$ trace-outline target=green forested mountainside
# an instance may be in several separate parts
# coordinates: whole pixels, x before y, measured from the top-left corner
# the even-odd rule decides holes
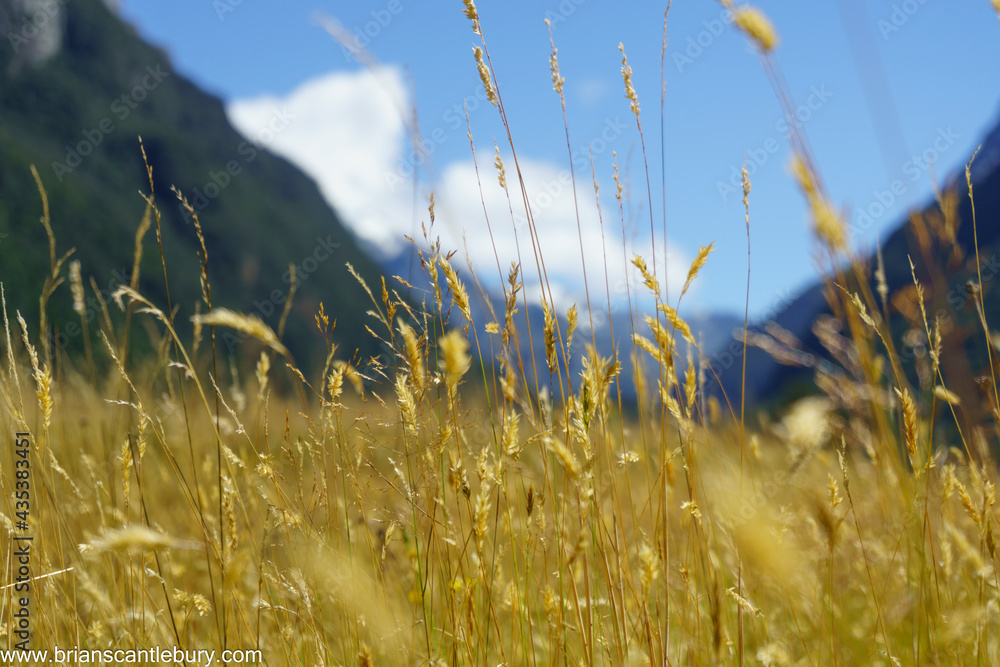
[[[163,216],[163,241],[173,302],[180,307],[177,321],[187,323],[201,294],[196,231],[170,188],[176,185],[199,211],[209,255],[213,305],[254,313],[276,328],[288,287],[288,264],[298,266],[299,288],[286,331],[285,341],[303,363],[321,343],[312,318],[321,300],[331,318],[347,324],[334,331],[343,357],[359,349],[363,357],[377,352],[375,343],[360,325],[371,302],[344,266],[347,261],[374,287],[381,274],[323,199],[315,183],[295,167],[263,150],[270,134],[295,121],[278,108],[270,124],[250,143],[230,126],[220,100],[202,91],[175,70],[166,54],[149,45],[97,0],[56,3],[48,20],[61,27],[61,46],[54,56],[34,65],[29,57],[39,39],[11,0],[0,0],[0,27],[6,38],[0,41],[0,279],[4,283],[9,310],[19,309],[29,321],[37,323],[38,298],[49,264],[46,234],[39,220],[43,208],[29,168],[34,163],[47,190],[59,255],[75,247],[85,283],[91,278],[105,291],[129,280],[136,232],[146,206],[139,193],[150,191],[138,139],[141,135],[153,171],[157,202]],[[145,237],[140,290],[165,308],[166,298],[154,227]],[[54,296],[50,316],[56,325],[74,320],[68,289]],[[249,346],[226,345],[223,350],[250,354]],[[79,349],[79,342],[68,341],[67,349]]]

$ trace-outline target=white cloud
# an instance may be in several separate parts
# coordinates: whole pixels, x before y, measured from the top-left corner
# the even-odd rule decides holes
[[[401,115],[408,106],[403,78],[398,68],[386,67],[375,72],[333,73],[307,82],[283,98],[269,96],[233,102],[228,110],[231,121],[247,137],[258,137],[279,108],[293,119],[267,143],[267,148],[291,160],[317,181],[324,196],[357,235],[388,254],[398,252],[404,242],[403,234],[413,234],[414,216],[427,217],[423,203],[413,212],[412,190],[391,183],[399,174],[408,141]],[[637,251],[652,266],[652,245],[648,237],[623,247],[621,225],[613,195],[604,213],[604,235],[589,177],[578,182],[579,225],[567,168],[548,162],[522,159],[520,165],[533,215],[536,240],[558,307],[564,308],[574,301],[584,306],[584,260],[594,309],[606,308],[605,257],[612,301],[626,299],[625,282],[628,278],[634,298],[645,291],[627,260]],[[510,156],[505,155],[511,203],[498,183],[492,162],[493,146],[476,147],[480,160],[481,193],[472,158],[443,165],[440,183],[434,184],[437,220],[433,234],[440,235],[445,249],[467,250],[479,277],[485,284],[497,286],[501,279],[496,263],[505,277],[511,261],[522,261],[522,277],[529,293],[540,289],[532,235]],[[689,261],[669,245],[669,283],[674,291],[682,284]],[[655,251],[661,280],[663,272],[663,245]]]
[[[470,161],[452,163],[443,171],[438,219],[443,221],[442,238],[461,250],[466,248],[480,276],[498,284],[497,263],[505,275],[511,261],[521,261],[522,277],[529,288],[540,283],[539,271],[544,269],[555,294],[563,294],[566,301],[556,297],[557,305],[564,307],[575,301],[583,305],[586,293],[583,276],[585,267],[593,308],[600,309],[607,304],[607,284],[613,300],[626,298],[625,285],[628,277],[634,299],[645,292],[628,261],[637,252],[652,266],[652,245],[648,237],[634,243],[629,239],[623,244],[617,209],[603,210],[604,234],[590,182],[579,184],[575,204],[568,171],[549,163],[521,160],[520,164],[534,223],[534,240],[520,191],[512,188],[510,206],[492,167],[480,165],[482,180],[482,195],[477,185],[474,167]],[[669,247],[671,287],[680,288],[689,263],[675,248]],[[663,249],[659,242],[656,253],[661,283],[663,271]],[[513,165],[507,161],[508,187],[514,188]],[[489,219],[489,229],[483,212],[484,203]],[[540,261],[536,261],[535,247],[539,249]],[[486,150],[477,150],[478,155],[489,154]],[[579,209],[579,227],[577,223],[577,205]]]
[[[325,197],[357,235],[375,244],[399,243],[402,233],[410,233],[410,226],[400,227],[401,220],[410,221],[409,207],[399,197],[385,197],[385,173],[398,159],[405,135],[399,108],[405,108],[406,96],[402,75],[395,68],[383,68],[375,74],[369,72],[328,74],[305,83],[283,98],[268,96],[232,102],[227,111],[232,124],[247,137],[256,137],[278,110],[285,109],[292,121],[267,144],[268,149],[289,159],[315,179]]]

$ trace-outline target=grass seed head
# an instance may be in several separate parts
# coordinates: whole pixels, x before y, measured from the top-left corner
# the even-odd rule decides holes
[[[468,294],[464,285],[458,277],[456,271],[448,260],[442,256],[438,256],[438,262],[445,274],[447,283],[455,304],[468,322],[472,321],[471,312],[469,302]]]
[[[490,493],[488,489],[488,485],[484,484],[476,499],[474,514],[474,529],[477,540],[477,546],[482,553],[485,546],[485,537],[487,533],[490,507]]]
[[[370,648],[366,643],[362,642],[358,651],[357,660],[358,667],[371,667],[374,665],[372,653]]]
[[[513,403],[516,398],[517,376],[512,363],[505,356],[501,358],[501,364],[503,371],[501,378],[501,386],[505,400],[509,403]]]
[[[681,294],[682,298],[687,291],[695,278],[696,278],[702,267],[706,264],[708,257],[714,249],[714,243],[711,243],[707,246],[700,246],[698,254],[691,264]]]
[[[968,493],[964,485],[957,481],[954,482],[954,483],[959,495],[960,500],[963,507],[970,518],[978,525],[982,523],[982,517],[978,509]]]
[[[411,384],[416,391],[418,395],[423,391],[425,385],[426,375],[422,349],[420,342],[413,328],[401,320],[399,323],[399,329],[403,338],[408,363],[410,370],[410,380]]]
[[[545,441],[549,448],[555,455],[565,469],[570,478],[574,478],[578,477],[581,471],[580,465],[576,457],[561,439],[549,436],[545,436]]]
[[[84,292],[81,275],[81,264],[79,260],[74,260],[69,263],[69,274],[70,286],[73,302],[73,309],[76,314],[80,316],[85,316],[86,310]]]
[[[812,171],[800,154],[796,153],[792,159],[790,170],[810,204],[811,214],[816,235],[833,251],[841,251],[847,248],[847,239],[844,223],[840,214],[835,211],[820,191]]]
[[[839,493],[839,487],[835,478],[830,474],[828,474],[828,499],[831,510],[841,503],[843,499]]]
[[[438,279],[438,259],[436,255],[428,262],[424,264],[429,278],[434,291],[436,308],[438,313],[441,313],[443,308],[441,290]]]
[[[877,267],[874,275],[877,283],[877,290],[884,307],[887,301],[889,293],[889,289],[887,284],[885,270],[882,246],[878,244],[876,256],[877,262]]]
[[[623,43],[619,43],[619,49],[622,54],[622,66],[621,70],[625,89],[625,96],[630,102],[630,108],[632,112],[638,119],[640,112],[639,102],[632,81],[633,74],[632,69],[628,63]]]
[[[622,184],[617,161],[617,155],[616,151],[613,151],[613,178],[616,184],[616,198],[621,206],[623,202],[623,186]]]
[[[502,443],[504,451],[510,458],[516,461],[520,453],[523,446],[520,442],[519,433],[520,415],[516,410],[510,409],[505,417]]]
[[[476,61],[479,74],[488,99],[494,106],[498,106],[498,101],[490,72],[483,58],[483,50],[478,46],[474,48],[474,57]]]
[[[480,21],[477,9],[473,0],[463,0],[465,17],[472,22],[474,34],[481,35]]]
[[[745,208],[748,208],[749,204],[749,195],[751,191],[751,182],[746,165],[741,170],[741,179],[743,195],[743,203]]]
[[[471,359],[468,353],[469,341],[457,330],[452,330],[439,339],[439,343],[443,358],[442,363],[445,373],[446,384],[450,395],[454,396],[458,383],[469,369],[471,364]]]
[[[643,278],[644,284],[651,294],[658,299],[660,298],[660,286],[654,275],[650,272],[644,259],[638,255],[634,255],[631,262],[640,272]]]
[[[946,403],[953,406],[957,406],[961,404],[961,401],[958,395],[951,391],[940,385],[936,385],[934,392],[935,396]]]
[[[395,386],[401,418],[404,427],[411,436],[415,437],[417,433],[416,424],[416,405],[407,380],[406,376],[401,373],[397,377]]]
[[[900,402],[902,410],[904,433],[904,443],[912,464],[916,466],[917,446],[917,414],[915,404],[909,390],[904,388],[901,392],[898,388],[895,390]]]
[[[815,181],[811,172],[800,154],[795,153],[790,164],[790,170],[793,176],[797,181],[800,187],[807,196],[811,196],[817,193],[817,189]]]
[[[541,305],[543,310],[544,322],[543,330],[547,365],[550,374],[554,373],[557,361],[556,352],[555,327],[555,318],[551,308],[543,295],[541,298]]]
[[[664,314],[671,325],[689,343],[694,344],[695,340],[689,326],[679,315],[675,309],[665,303],[660,303],[658,309]]]
[[[210,312],[203,315],[192,316],[192,321],[197,324],[229,327],[255,338],[283,356],[290,359],[290,355],[287,349],[280,341],[274,331],[255,314],[247,315],[235,312],[225,308],[215,308]]]
[[[43,419],[44,430],[48,430],[53,412],[52,385],[52,378],[51,371],[47,365],[40,364],[38,355],[28,336],[27,326],[21,314],[17,311],[17,318],[22,330],[22,339],[29,356],[36,385],[36,396]]]
[[[639,551],[640,573],[640,581],[644,592],[648,594],[652,585],[656,582],[660,575],[661,564],[659,556],[656,552],[647,542],[643,542],[640,547]]]
[[[121,453],[122,488],[124,503],[128,505],[130,493],[130,482],[133,459],[132,455],[131,438],[124,438]]]
[[[825,199],[816,196],[811,202],[815,230],[817,235],[827,243],[830,248],[836,251],[840,251],[846,249],[846,239],[843,220]]]
[[[507,187],[504,164],[497,144],[495,142],[495,152],[494,165],[497,171],[498,182],[501,188],[506,191]]]
[[[737,26],[747,34],[755,43],[761,52],[767,54],[778,45],[778,37],[776,31],[768,18],[757,7],[745,6],[736,9],[733,15],[733,19]]]
[[[545,23],[548,28],[551,46],[550,65],[551,76],[554,90],[561,96],[563,95],[563,87],[565,80],[560,74],[559,66],[557,56],[557,52],[552,35],[551,23],[549,19],[545,19]]]
[[[574,304],[568,309],[567,316],[567,332],[566,347],[568,351],[572,346],[573,335],[578,325],[578,309],[576,304]]]
[[[328,379],[327,387],[330,397],[331,402],[336,403],[342,393],[344,376],[344,368],[342,367],[335,367],[331,372]]]
[[[262,401],[267,388],[269,380],[268,375],[270,367],[270,357],[266,350],[261,350],[261,356],[256,365],[256,377],[258,384],[258,398]]]
[[[184,546],[175,539],[163,533],[144,526],[132,526],[127,528],[109,530],[89,543],[80,545],[81,552],[90,557],[95,557],[105,552],[152,550],[162,548]]]

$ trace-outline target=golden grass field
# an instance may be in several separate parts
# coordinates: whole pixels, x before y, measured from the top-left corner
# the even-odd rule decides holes
[[[57,251],[58,222],[43,211],[53,265],[41,298],[41,322],[27,322],[4,307],[0,405],[5,433],[29,432],[31,505],[27,528],[17,528],[17,454],[11,446],[0,459],[5,532],[32,535],[32,648],[131,649],[151,646],[259,650],[268,665],[992,665],[1000,661],[995,491],[999,399],[991,387],[992,421],[965,433],[953,415],[963,407],[943,381],[939,323],[922,316],[927,384],[914,387],[901,369],[878,273],[847,246],[842,216],[825,193],[805,142],[793,133],[793,174],[809,204],[847,366],[837,379],[818,371],[816,396],[798,401],[768,427],[753,427],[738,395],[721,402],[702,391],[711,369],[678,351],[678,340],[697,344],[674,304],[665,303],[654,263],[633,259],[657,310],[634,314],[636,353],[605,358],[590,349],[581,373],[572,374],[564,353],[584,312],[556,315],[548,304],[543,331],[519,331],[514,323],[526,267],[513,266],[495,322],[483,333],[469,327],[468,278],[458,273],[447,252],[426,238],[424,310],[386,284],[368,286],[373,314],[369,322],[338,322],[337,328],[366,326],[395,352],[391,359],[364,365],[330,344],[324,368],[298,368],[276,331],[256,318],[211,307],[211,260],[202,241],[203,295],[192,340],[176,334],[172,303],[152,303],[137,291],[141,251],[155,252],[162,193],[147,192],[147,213],[138,228],[132,285],[121,287],[71,359],[50,347],[48,301],[65,292],[83,309],[82,269]],[[260,359],[253,374],[216,353],[215,338],[224,327],[255,339]],[[759,10],[738,8],[735,21],[771,68],[776,32]],[[615,380],[627,364],[641,365],[637,407],[627,410]],[[13,649],[17,595],[6,587],[0,638]],[[475,57],[490,100],[502,109],[484,39]],[[623,85],[642,134],[640,107],[623,49]],[[545,357],[523,358],[515,341],[529,335],[545,343]],[[141,359],[128,350],[141,325],[156,353]],[[747,240],[754,230],[751,185],[743,171]],[[320,310],[315,325],[328,341],[334,315]],[[982,344],[993,356],[987,314],[980,307]],[[690,269],[688,285],[711,255],[706,245]],[[552,84],[561,97],[563,84],[553,45]],[[465,0],[466,14],[482,39],[476,5]],[[498,179],[518,168],[496,160]],[[534,378],[547,374],[553,390],[541,390]],[[11,545],[6,580],[15,581]],[[949,443],[934,434],[948,424]]]

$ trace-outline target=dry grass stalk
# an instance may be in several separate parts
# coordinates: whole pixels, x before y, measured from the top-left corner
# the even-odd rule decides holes
[[[445,379],[449,395],[453,397],[456,392],[458,384],[470,367],[471,361],[468,352],[469,344],[467,339],[457,330],[451,330],[439,340],[439,344],[442,356],[442,365],[445,372]]]
[[[448,286],[455,304],[462,313],[467,322],[472,322],[472,318],[469,301],[468,294],[464,285],[458,277],[457,273],[446,257],[438,256],[438,263],[444,272]]]
[[[540,300],[543,311],[544,321],[543,329],[546,360],[550,375],[555,372],[557,360],[556,353],[555,318],[551,308],[543,295]]]
[[[682,298],[696,277],[707,261],[708,257],[714,249],[714,243],[711,243],[707,246],[700,246],[699,251],[696,257],[692,262],[680,295]],[[746,181],[747,185],[746,192],[749,193],[749,181]]]
[[[372,301],[373,326],[392,351],[368,363],[328,345],[324,364],[293,372],[288,381],[311,391],[295,404],[270,370],[284,331],[229,311],[196,312],[195,326],[230,326],[264,343],[254,374],[234,366],[225,394],[173,329],[171,313],[141,295],[136,280],[113,295],[123,310],[149,314],[177,348],[147,364],[129,361],[127,337],[101,306],[110,383],[75,376],[71,356],[49,360],[21,322],[23,346],[13,350],[2,287],[9,362],[0,379],[0,412],[9,423],[24,424],[18,369],[30,368],[49,457],[39,458],[38,498],[70,498],[47,506],[30,521],[46,579],[38,578],[38,618],[53,641],[108,646],[130,636],[161,644],[260,646],[267,664],[650,664],[757,662],[767,665],[824,664],[885,650],[886,662],[984,664],[1000,651],[1000,636],[989,631],[996,558],[993,441],[984,424],[940,428],[951,415],[974,422],[974,401],[945,362],[963,350],[954,322],[926,315],[937,294],[934,267],[911,266],[909,324],[925,333],[931,350],[913,390],[893,345],[894,303],[885,258],[879,258],[874,297],[867,265],[836,281],[856,290],[835,301],[852,328],[850,335],[827,318],[817,323],[816,336],[830,350],[830,362],[803,356],[796,337],[772,327],[768,339],[790,359],[818,370],[814,395],[748,437],[750,457],[744,458],[740,420],[727,417],[725,398],[708,394],[709,373],[677,304],[667,305],[655,268],[632,260],[657,310],[627,313],[650,332],[615,332],[625,346],[607,359],[591,346],[580,356],[579,309],[568,309],[563,360],[555,303],[544,300],[545,324],[529,341],[517,330],[518,298],[524,290],[517,263],[506,274],[503,318],[493,313],[481,357],[471,355],[469,337],[447,325],[438,272],[466,321],[472,321],[468,296],[446,253],[426,229],[419,258],[435,296],[425,312],[386,286],[376,294],[354,273]],[[850,259],[843,222],[825,195],[797,136],[793,171],[810,204],[824,253]],[[928,214],[917,232],[921,254],[939,245],[956,255],[957,199],[945,192],[939,216]],[[755,8],[741,7],[736,21],[770,63],[778,36]],[[636,411],[611,393],[626,353],[635,367]],[[543,345],[551,377],[538,388],[534,361],[521,355]],[[83,302],[81,266],[69,264],[69,292],[78,316]],[[50,262],[46,299],[60,283],[60,261],[48,226]],[[715,246],[701,246],[680,292],[684,297]],[[625,97],[638,118],[638,100],[623,49]],[[495,84],[484,43],[476,60],[487,91]],[[562,100],[563,81],[551,36],[551,83]],[[626,191],[614,152],[613,170],[622,221]],[[86,556],[70,572],[45,565],[74,558],[73,544]],[[154,204],[150,196],[133,255],[135,264]],[[0,525],[15,532],[16,508],[8,498]],[[481,36],[480,17],[472,0],[465,0],[465,14]],[[640,349],[651,355],[660,372],[644,377]],[[501,187],[512,186],[495,144],[497,177]],[[77,599],[90,616],[64,614],[67,599]],[[984,289],[969,294],[985,322]],[[911,465],[886,459],[904,445]],[[320,309],[316,325],[328,338],[330,321]],[[202,385],[214,387],[218,403],[210,406]],[[748,219],[749,176],[744,175],[744,208]],[[839,476],[829,446],[838,440]],[[880,339],[884,355],[869,354]]]
[[[279,354],[288,359],[292,358],[289,351],[279,340],[277,334],[258,317],[254,314],[246,315],[223,308],[217,308],[206,314],[193,316],[191,321],[203,325],[225,326],[246,334],[260,341]]]
[[[52,394],[53,388],[51,371],[47,365],[40,363],[38,355],[28,336],[27,325],[18,311],[17,318],[22,330],[23,342],[28,353],[36,385],[36,396],[43,421],[43,431],[47,432],[51,423],[54,405]]]
[[[629,66],[623,43],[619,43],[618,49],[622,54],[622,65],[621,70],[625,91],[625,97],[629,100],[631,112],[638,118],[640,113],[639,101],[635,90],[632,81],[633,72],[631,66]]]
[[[905,388],[901,391],[897,388],[895,393],[899,398],[902,410],[903,423],[904,429],[904,443],[912,465],[917,467],[917,418],[916,407],[909,390]]]
[[[418,338],[413,328],[401,321],[397,324],[404,341],[406,356],[410,371],[410,376],[409,380],[418,396],[422,393],[425,386],[426,375],[421,342]]]
[[[498,106],[498,100],[490,72],[483,59],[483,49],[477,46],[473,50],[475,59],[479,73],[487,98],[493,106]]]

